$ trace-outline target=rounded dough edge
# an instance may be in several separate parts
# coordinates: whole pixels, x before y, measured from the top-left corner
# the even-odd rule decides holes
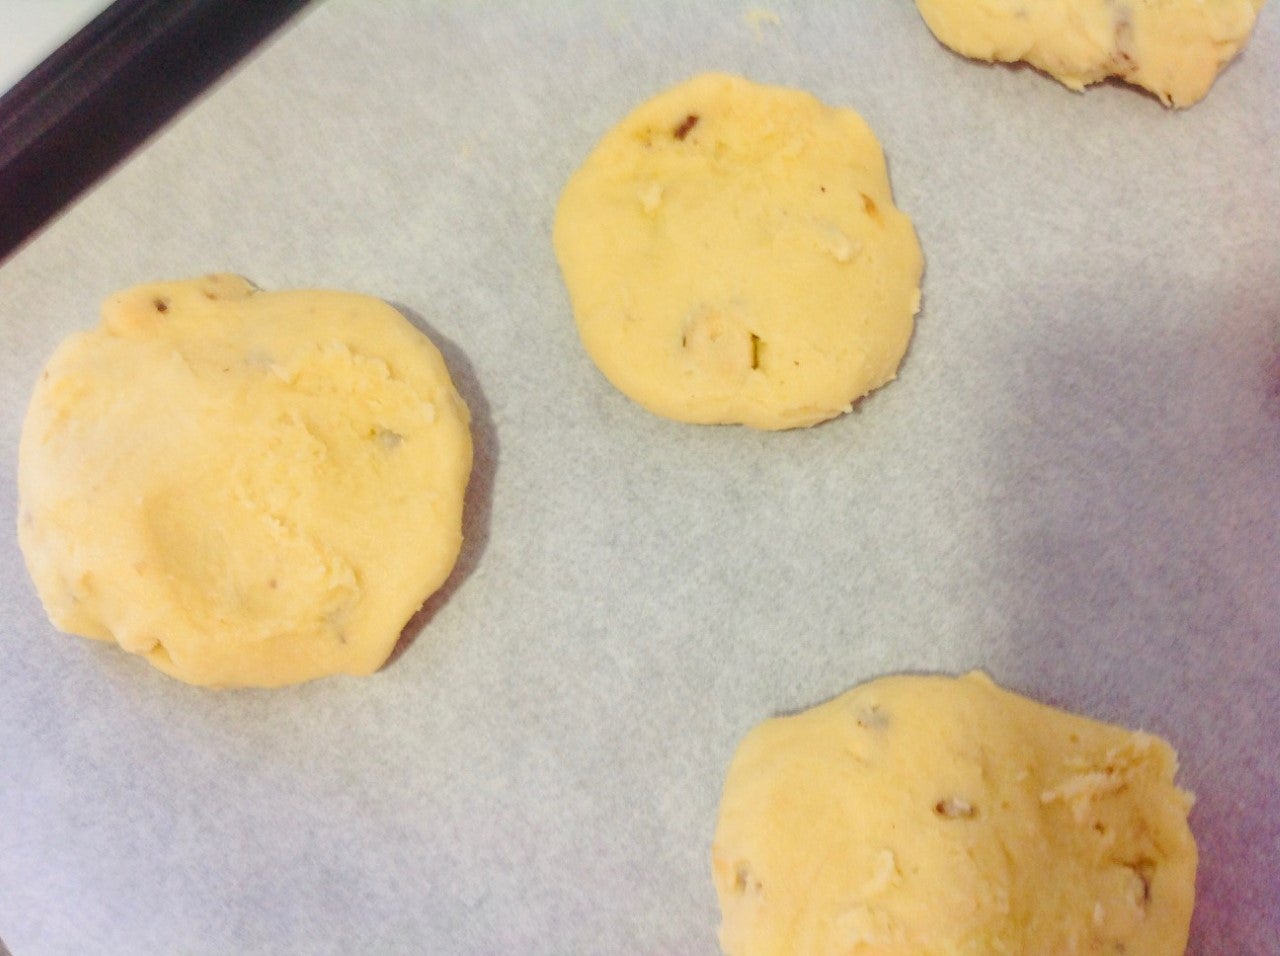
[[[712,850],[713,876],[722,911],[721,944],[730,956],[771,956],[831,952],[951,956],[997,952],[1053,953],[1118,940],[1135,956],[1177,956],[1185,950],[1194,898],[1196,847],[1186,820],[1192,797],[1173,785],[1178,762],[1171,746],[1158,738],[1062,711],[998,688],[983,674],[960,677],[896,676],[872,680],[807,711],[763,722],[743,737],[727,773]]]
[[[461,547],[462,508],[472,460],[469,415],[437,348],[390,305],[366,296],[320,290],[260,293],[239,277],[213,276],[183,282],[146,284],[108,297],[99,329],[71,336],[56,350],[32,395],[19,453],[19,538],[33,581],[55,627],[90,637],[114,641],[180,680],[208,686],[277,686],[339,673],[368,674],[384,663],[411,617],[450,574]]]
[[[694,423],[739,423],[762,429],[805,427],[847,412],[858,399],[894,378],[911,337],[924,262],[910,221],[894,206],[883,155],[870,127],[852,110],[829,107],[804,91],[760,85],[726,74],[704,74],[658,94],[637,107],[602,138],[563,188],[552,235],[581,340],[590,358],[616,388],[658,416]]]

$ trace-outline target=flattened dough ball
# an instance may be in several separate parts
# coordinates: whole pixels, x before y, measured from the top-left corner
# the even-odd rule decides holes
[[[435,346],[390,306],[370,297],[331,291],[260,292],[235,275],[135,287],[107,299],[100,328],[71,336],[56,350],[35,389],[23,431],[19,457],[20,543],[36,588],[55,627],[117,644],[171,675],[196,685],[277,686],[338,673],[369,674],[384,663],[408,620],[451,571],[460,548],[463,499],[473,457],[468,413]]]
[[[1175,787],[1176,753],[1161,739],[1063,712],[1002,690],[980,673],[959,677],[892,677],[873,681],[800,715],[766,721],[745,737],[729,769],[713,846],[713,875],[723,914],[721,942],[729,956],[838,955],[846,956],[1058,956],[1123,953],[1129,956],[1177,956],[1185,950],[1193,902],[1197,851],[1187,820],[1191,797]]]
[[[565,187],[555,218],[554,243],[584,347],[606,377],[626,395],[658,415],[694,423],[741,423],[765,430],[809,426],[848,411],[854,401],[893,378],[909,341],[918,301],[923,259],[910,220],[894,207],[881,147],[864,121],[851,110],[829,108],[805,92],[758,85],[737,77],[714,74],[697,77],[643,104],[606,135]]]
[[[1204,98],[1220,71],[1246,44],[1264,0],[1006,0],[915,0],[928,27],[942,43],[964,56],[985,61],[1028,62],[1075,91],[1113,76],[1152,92],[1166,105],[1186,108]]]

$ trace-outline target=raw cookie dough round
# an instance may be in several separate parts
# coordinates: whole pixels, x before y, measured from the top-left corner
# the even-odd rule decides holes
[[[1187,107],[1204,98],[1219,72],[1247,42],[1263,0],[1035,0],[915,0],[928,27],[942,43],[964,56],[987,61],[1028,62],[1075,91],[1112,76],[1149,90],[1168,106]]]
[[[745,737],[729,769],[713,846],[713,874],[722,909],[721,943],[730,956],[839,953],[884,956],[1063,956],[1074,953],[1178,956],[1186,946],[1193,901],[1197,851],[1187,821],[1191,797],[1175,787],[1176,755],[1167,742],[1064,712],[1002,690],[978,672],[960,678],[908,676],[878,679],[802,714],[767,721]]]
[[[557,209],[553,240],[584,347],[608,379],[625,394],[658,415],[695,423],[741,423],[766,430],[808,426],[849,411],[854,401],[893,378],[906,348],[918,306],[922,259],[911,221],[894,207],[881,147],[864,121],[851,110],[829,108],[805,92],[762,86],[728,75],[702,75],[643,104],[606,135],[566,186]]]
[[[100,328],[69,337],[53,354],[35,390],[22,435],[19,460],[19,540],[36,588],[55,627],[91,638],[111,640],[173,676],[196,685],[277,686],[337,673],[370,674],[385,662],[408,619],[449,575],[460,549],[463,500],[472,460],[469,415],[435,346],[395,310],[375,298],[330,291],[259,292],[238,276],[225,275],[135,287],[107,299]]]

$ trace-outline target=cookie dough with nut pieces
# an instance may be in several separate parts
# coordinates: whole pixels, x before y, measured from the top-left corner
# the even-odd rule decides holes
[[[260,292],[239,276],[220,275],[140,286],[109,297],[99,328],[73,335],[55,351],[36,386],[23,430],[19,462],[19,540],[34,583],[54,626],[71,633],[113,642],[170,675],[196,685],[278,686],[333,674],[370,674],[385,662],[409,619],[448,576],[460,550],[463,501],[472,461],[469,414],[436,347],[392,307],[366,296],[330,291]]]
[[[849,411],[856,400],[893,379],[908,345],[920,299],[922,255],[910,220],[894,206],[882,148],[868,125],[852,110],[827,106],[806,92],[757,84],[735,76],[707,73],[669,90],[640,106],[604,137],[564,188],[554,225],[554,242],[582,343],[605,377],[625,394],[657,415],[692,423],[739,423],[766,430],[809,426]]]
[[[1112,76],[1152,92],[1166,105],[1185,108],[1204,98],[1220,72],[1246,45],[1264,0],[1004,0],[915,0],[928,27],[942,43],[966,57],[991,62],[1025,62],[1045,72],[1077,92]]]
[[[722,910],[721,942],[728,956],[988,956],[999,953],[1035,956],[1118,953],[1134,956],[1180,956],[1186,950],[1198,853],[1187,820],[1192,798],[1175,785],[1176,754],[1164,740],[1052,708],[1001,689],[980,673],[962,677],[904,676],[877,679],[799,715],[768,720],[745,736],[729,768],[713,845],[713,875]]]

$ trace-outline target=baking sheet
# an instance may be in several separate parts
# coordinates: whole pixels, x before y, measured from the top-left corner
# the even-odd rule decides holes
[[[716,910],[708,851],[724,770],[738,740],[753,724],[888,672],[986,670],[1005,686],[1067,708],[1166,735],[1179,749],[1202,856],[1191,953],[1280,953],[1280,778],[1276,756],[1280,644],[1280,16],[1265,8],[1250,46],[1199,106],[1176,113],[1119,84],[1075,95],[1028,69],[978,66],[940,48],[908,2],[772,3],[696,2],[326,2],[305,15],[0,269],[4,667],[0,671],[0,932],[13,953],[715,953]],[[217,270],[239,271],[266,288],[336,286],[392,301],[440,343],[474,412],[477,455],[460,565],[406,650],[375,678],[326,680],[279,692],[214,692],[184,687],[110,647],[54,633],[34,596],[14,540],[16,445],[29,388],[58,340],[95,321],[101,298],[132,283]],[[673,424],[650,416],[607,386],[579,347],[548,238],[558,190],[598,137],[639,100],[711,68],[805,89],[863,114],[886,147],[897,203],[915,220],[928,263],[917,332],[899,379],[844,418],[811,430],[777,434]]]

